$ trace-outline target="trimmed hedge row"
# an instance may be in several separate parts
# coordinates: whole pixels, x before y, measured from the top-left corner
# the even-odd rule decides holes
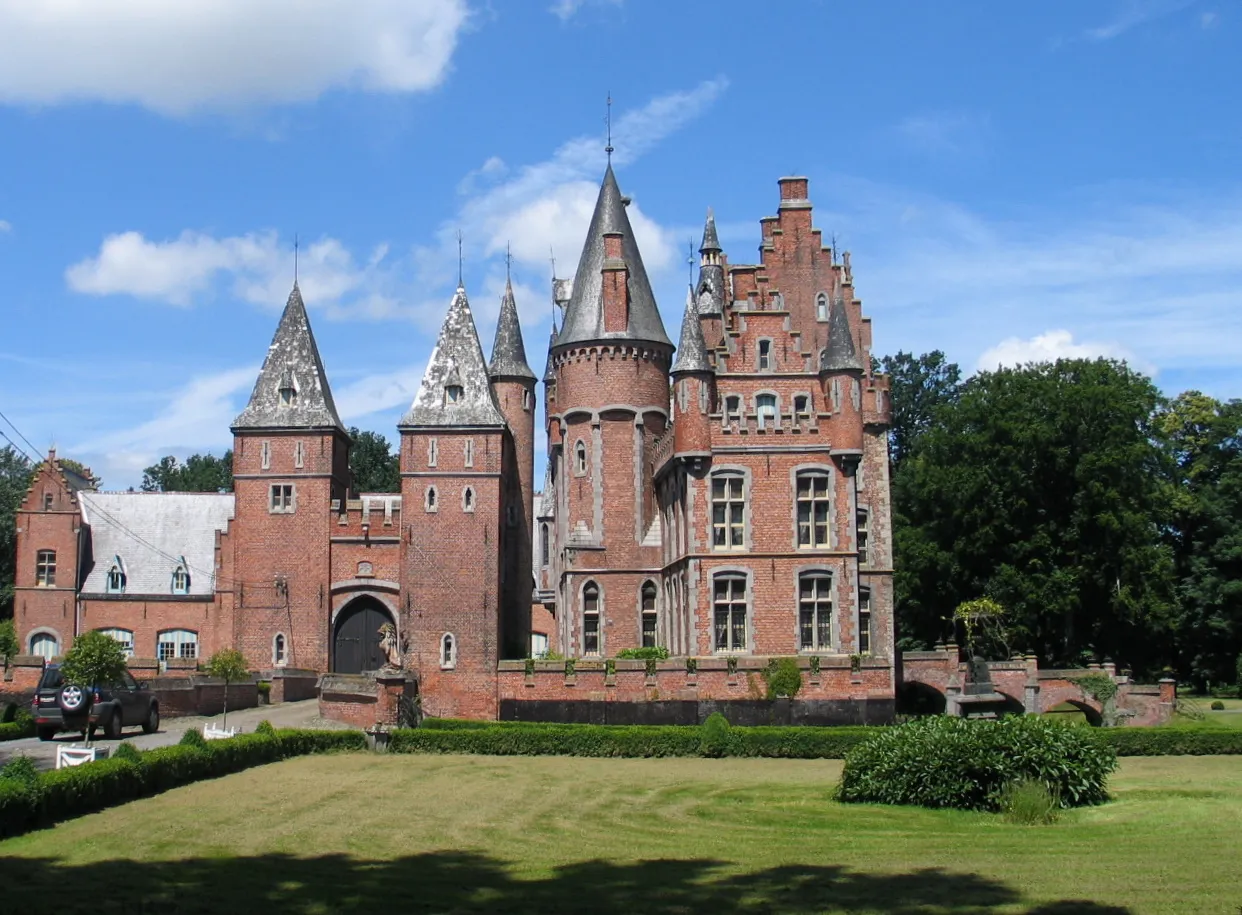
[[[19,718],[14,721],[0,724],[0,742],[4,741],[28,738],[35,735],[36,731],[33,718]]]
[[[523,722],[494,722],[471,720],[426,718],[417,730],[394,730],[389,745],[392,751],[414,753],[464,753],[484,755],[564,755],[601,757],[734,756],[738,757],[843,759],[849,751],[871,737],[892,729],[872,726],[814,727],[730,727],[721,735],[712,735],[710,748],[704,752],[702,726],[629,726]],[[1094,732],[1120,756],[1197,755],[1242,755],[1242,731],[1170,727],[1142,728],[1102,728]]]
[[[39,774],[36,779],[0,777],[0,836],[14,835],[36,827],[166,791],[192,782],[234,773],[244,769],[300,755],[343,750],[365,750],[365,735],[359,731],[280,730],[272,734],[253,734],[207,743],[202,746],[172,746],[141,752],[138,759],[115,757],[79,766]]]

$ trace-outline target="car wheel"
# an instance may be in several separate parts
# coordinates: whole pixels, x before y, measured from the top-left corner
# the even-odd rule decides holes
[[[37,729],[37,735],[39,740],[45,742],[52,741],[56,734],[56,728],[42,727]]]
[[[144,733],[150,734],[158,731],[160,720],[158,706],[153,703],[150,708],[148,715],[142,726]]]
[[[57,702],[63,713],[71,715],[83,713],[89,706],[93,696],[92,691],[74,684],[64,685],[57,695]]]
[[[110,740],[118,740],[121,738],[123,725],[121,711],[118,707],[111,712],[104,726],[104,738]]]

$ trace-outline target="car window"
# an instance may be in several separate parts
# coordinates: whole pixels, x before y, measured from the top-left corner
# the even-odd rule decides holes
[[[138,688],[135,680],[131,674],[127,671],[122,673],[122,684],[124,688],[131,690],[135,690]]]
[[[46,668],[43,673],[39,686],[40,689],[54,689],[58,688],[62,685],[63,680],[60,668]]]

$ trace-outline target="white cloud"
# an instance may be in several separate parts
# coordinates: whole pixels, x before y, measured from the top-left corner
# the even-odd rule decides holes
[[[6,220],[0,219],[0,234],[6,234],[12,231],[12,227],[11,223]]]
[[[421,382],[425,367],[425,362],[392,371],[368,375],[333,389],[333,398],[343,422],[354,423],[363,418],[382,411],[406,407],[412,402]]]
[[[984,352],[978,360],[977,368],[981,371],[993,370],[999,367],[1013,367],[1034,362],[1054,362],[1059,359],[1092,359],[1099,357],[1128,361],[1133,364],[1135,360],[1133,355],[1116,343],[1075,341],[1071,332],[1063,329],[1049,331],[1030,338],[1010,337]],[[1144,367],[1149,372],[1154,370],[1150,367]]]
[[[981,115],[960,111],[941,111],[908,116],[895,126],[895,132],[906,144],[920,151],[935,154],[957,154],[978,152],[986,145],[989,127],[987,118]]]
[[[1196,0],[1123,0],[1115,17],[1102,26],[1090,29],[1084,33],[1086,38],[1096,41],[1106,41],[1117,37],[1134,28],[1178,11],[1192,4]]]
[[[0,102],[50,104],[82,100],[138,104],[166,114],[182,114],[196,108],[310,101],[331,88],[344,87],[383,92],[417,92],[435,87],[444,78],[468,13],[465,0],[270,0],[45,0],[0,0]]]
[[[1201,28],[1206,29],[1214,28],[1219,23],[1219,17],[1218,13],[1209,11],[1201,14],[1199,20]]]
[[[548,10],[563,21],[567,21],[574,16],[585,6],[593,2],[591,0],[556,0]],[[595,5],[602,5],[606,4],[620,7],[624,0],[594,0]]]

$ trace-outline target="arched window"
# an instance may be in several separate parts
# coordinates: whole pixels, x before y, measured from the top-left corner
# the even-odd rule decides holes
[[[587,456],[585,444],[579,439],[575,445],[574,453],[575,455],[575,472],[579,475],[585,475],[587,471]]]
[[[108,628],[98,630],[99,632],[112,638],[120,644],[126,658],[131,658],[134,654],[134,636],[131,630],[116,628]]]
[[[190,574],[183,558],[180,563],[174,570],[172,576],[172,593],[182,595],[188,594],[190,587]]]
[[[869,512],[864,509],[858,509],[856,517],[856,534],[859,565],[865,566],[869,564],[869,552],[868,548],[869,532]]]
[[[273,665],[278,667],[285,666],[286,662],[286,640],[283,634],[278,633],[274,636],[272,653]]]
[[[600,654],[600,588],[593,582],[588,582],[583,589],[583,654],[594,655]]]
[[[463,387],[458,384],[450,384],[445,386],[445,401],[448,405],[457,403],[462,399],[463,393]]]
[[[714,644],[716,651],[745,651],[747,644],[746,632],[747,626],[747,578],[741,573],[722,573],[715,576],[713,584]]]
[[[430,512],[437,512],[437,492],[435,486],[429,486],[425,493],[425,511]]]
[[[56,552],[52,550],[39,550],[36,557],[36,584],[40,587],[54,587],[56,580]]]
[[[772,341],[767,339],[761,339],[758,341],[757,360],[757,367],[759,371],[767,371],[771,369],[771,357]]]
[[[799,394],[794,396],[793,403],[793,411],[801,418],[809,417],[810,409],[810,396],[806,394]]]
[[[543,522],[540,526],[541,556],[541,566],[548,566],[550,559],[550,529],[547,522]]]
[[[642,647],[657,647],[657,623],[658,619],[657,606],[657,590],[654,582],[648,581],[641,588],[641,641]]]
[[[800,649],[806,651],[824,651],[831,649],[831,630],[832,610],[831,577],[828,572],[809,572],[799,576],[799,617]]]
[[[869,654],[871,650],[871,589],[863,586],[859,589],[858,606],[858,650],[860,654]]]
[[[825,293],[819,293],[816,300],[816,317],[818,321],[827,321],[829,316],[828,307],[828,301]]]
[[[472,487],[467,486],[463,491],[462,498],[462,507],[464,512],[474,512],[475,508],[475,494]]]
[[[713,548],[720,550],[739,550],[745,548],[745,527],[746,513],[745,480],[742,474],[733,471],[713,474],[711,492],[712,506]]]
[[[127,579],[122,562],[119,557],[116,557],[107,574],[106,581],[106,592],[113,594],[120,594],[124,593]]]
[[[30,654],[41,657],[46,661],[50,661],[60,653],[60,646],[59,641],[55,635],[47,633],[38,633],[31,636],[29,643]]]
[[[758,428],[762,430],[775,425],[777,421],[777,398],[775,394],[765,393],[756,395],[756,410],[758,422]]]
[[[451,669],[455,667],[457,656],[457,650],[455,638],[451,633],[447,633],[442,636],[440,650],[440,665],[442,669]]]
[[[827,549],[830,545],[830,477],[826,471],[803,471],[796,478],[797,528],[797,546],[802,549]]]
[[[157,658],[161,661],[173,659],[194,659],[198,657],[198,633],[187,630],[167,630],[159,633],[157,637]]]
[[[532,404],[532,394],[530,390],[524,388],[522,396],[522,406],[525,411],[530,411]]]

